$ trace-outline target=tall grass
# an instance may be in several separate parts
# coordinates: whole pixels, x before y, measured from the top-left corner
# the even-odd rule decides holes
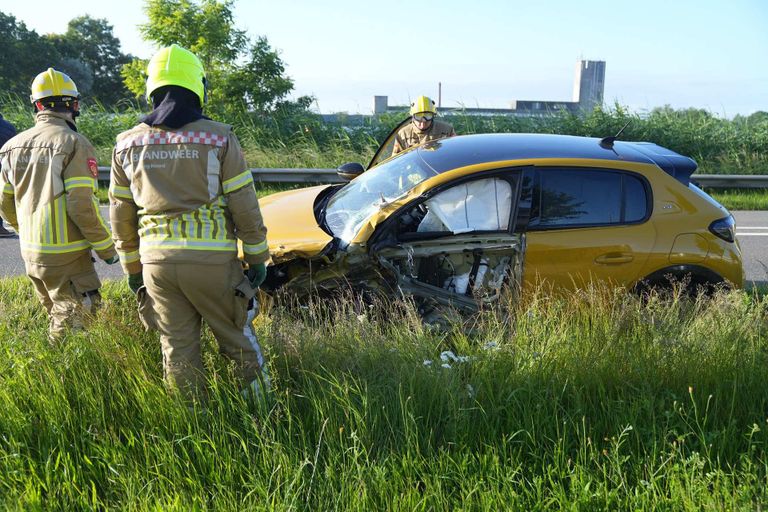
[[[597,109],[587,116],[578,116],[563,112],[541,117],[493,116],[477,116],[459,112],[445,116],[459,134],[508,132],[513,133],[554,133],[596,137],[614,135],[629,121],[621,139],[653,142],[698,160],[700,173],[751,174],[768,174],[768,116],[727,120],[700,110],[677,111],[667,108],[656,109],[648,113],[631,112],[619,104],[602,109]],[[254,167],[335,167],[346,161],[367,162],[381,141],[405,115],[393,113],[365,120],[362,124],[349,124],[343,118],[337,123],[326,123],[318,116],[302,110],[290,109],[275,112],[268,116],[242,112],[218,120],[232,125],[241,141],[249,164]],[[114,110],[85,102],[78,123],[79,128],[96,146],[100,161],[106,164],[109,160],[115,135],[137,123],[143,112],[127,103]],[[31,108],[22,98],[0,96],[0,112],[21,130],[32,125]]]
[[[45,339],[45,317],[23,279],[0,280],[0,509],[226,510],[261,509],[322,510],[493,510],[760,509],[768,505],[768,467],[766,299],[735,292],[699,302],[640,300],[622,293],[597,288],[558,298],[531,295],[509,309],[483,312],[471,326],[457,324],[447,332],[426,329],[407,304],[381,304],[371,309],[348,301],[273,308],[269,317],[259,319],[258,330],[269,355],[274,392],[266,412],[240,399],[225,363],[213,356],[205,359],[212,394],[206,410],[190,411],[162,389],[160,348],[155,335],[140,333],[131,296],[123,284],[106,286],[106,308],[86,334],[72,335],[63,346],[50,347]],[[216,344],[206,332],[206,354],[212,354]]]

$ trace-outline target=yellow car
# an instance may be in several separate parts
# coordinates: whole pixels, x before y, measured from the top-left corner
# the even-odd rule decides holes
[[[740,249],[735,240],[735,223],[729,212],[689,180],[696,167],[695,161],[654,144],[568,136],[523,134],[486,134],[455,137],[434,141],[391,157],[391,137],[384,143],[365,172],[360,164],[345,164],[339,173],[353,179],[345,185],[327,185],[273,194],[260,200],[272,258],[265,287],[307,294],[342,288],[412,295],[421,305],[448,305],[471,311],[497,299],[504,287],[548,285],[567,289],[597,280],[632,289],[684,279],[691,285],[727,285],[741,288],[744,278]]]

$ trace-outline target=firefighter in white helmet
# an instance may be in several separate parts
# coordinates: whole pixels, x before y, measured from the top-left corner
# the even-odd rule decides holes
[[[137,293],[145,325],[153,325],[160,332],[166,383],[189,400],[203,400],[205,393],[200,337],[201,320],[205,320],[218,340],[220,352],[232,360],[246,391],[259,396],[267,385],[262,353],[252,326],[254,293],[266,276],[265,263],[269,257],[264,227],[251,174],[247,167],[238,141],[230,126],[213,121],[203,115],[202,108],[206,100],[205,74],[200,60],[191,52],[177,45],[171,45],[154,54],[148,65],[147,98],[155,108],[135,128],[119,134],[113,154],[109,194],[111,220],[116,244],[131,289]],[[242,243],[245,262],[250,266],[246,273],[238,256],[238,238]]]
[[[396,135],[393,150],[393,155],[403,151],[411,147],[430,141],[447,137],[451,137],[456,135],[453,126],[448,123],[435,119],[437,113],[437,109],[434,101],[426,96],[419,96],[415,101],[411,103],[410,112],[412,122],[400,129]]]
[[[75,119],[79,113],[79,94],[75,84],[66,74],[50,68],[33,79],[30,98],[36,112],[34,126],[10,139],[0,149],[0,212],[19,234],[21,251],[27,274],[33,283],[39,299],[48,312],[50,319],[49,334],[52,339],[58,339],[70,328],[79,329],[100,302],[99,288],[101,284],[93,264],[91,250],[95,250],[99,257],[110,264],[118,261],[110,232],[100,213],[95,193],[97,189],[98,167],[94,149],[88,140],[76,130]]]

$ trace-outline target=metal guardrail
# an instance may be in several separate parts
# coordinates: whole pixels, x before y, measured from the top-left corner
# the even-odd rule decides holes
[[[251,170],[255,181],[265,183],[306,183],[310,184],[327,183],[341,183],[345,182],[337,174],[335,169],[295,168],[255,168]],[[700,175],[694,174],[691,178],[693,182],[702,187],[710,188],[757,189],[768,188],[768,175]],[[99,181],[103,183],[109,183],[109,167],[99,167]]]

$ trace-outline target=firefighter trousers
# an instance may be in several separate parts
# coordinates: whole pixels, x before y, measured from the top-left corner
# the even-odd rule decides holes
[[[218,342],[220,352],[235,364],[236,376],[244,386],[259,378],[264,362],[261,349],[251,323],[248,319],[248,299],[236,290],[248,283],[239,260],[234,259],[230,264],[170,263],[149,263],[143,265],[143,278],[155,317],[153,322],[160,333],[162,349],[165,381],[170,387],[176,388],[188,399],[203,398],[205,386],[201,353],[201,320],[205,320]]]
[[[51,339],[58,339],[69,329],[80,330],[85,326],[89,314],[94,313],[101,303],[101,298],[98,292],[101,284],[89,252],[85,252],[79,257],[69,264],[51,266],[25,262],[26,272],[33,284],[38,298],[49,314],[49,335]]]

